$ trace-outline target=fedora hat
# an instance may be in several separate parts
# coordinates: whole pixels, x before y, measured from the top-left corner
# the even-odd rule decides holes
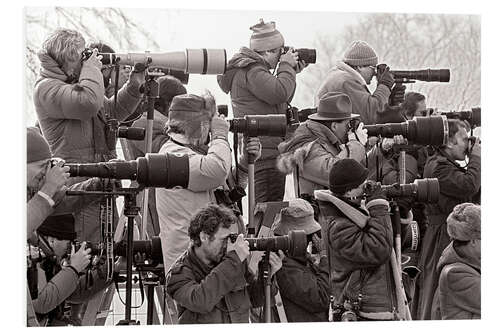
[[[317,112],[308,116],[309,119],[316,120],[328,120],[337,121],[356,118],[360,115],[352,113],[352,105],[349,96],[343,93],[339,92],[328,92],[320,98],[318,107]]]

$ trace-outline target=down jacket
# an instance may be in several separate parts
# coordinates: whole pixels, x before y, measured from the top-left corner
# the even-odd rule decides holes
[[[330,167],[337,161],[346,158],[352,158],[361,163],[365,162],[365,148],[357,141],[350,141],[346,144],[342,144],[332,131],[323,124],[308,119],[306,122],[300,124],[294,133],[293,137],[282,143],[278,147],[281,154],[278,158],[277,163],[278,168],[282,173],[296,173],[296,168],[298,166],[299,172],[298,176],[300,193],[296,195],[307,194],[312,195],[315,190],[328,188]]]
[[[391,92],[387,86],[379,84],[372,95],[370,92],[365,81],[360,74],[344,62],[339,61],[327,74],[323,82],[317,92],[315,98],[315,105],[319,105],[319,100],[326,92],[341,92],[346,94],[350,97],[352,104],[352,112],[360,115],[362,122],[366,125],[378,123],[376,118],[384,111]]]

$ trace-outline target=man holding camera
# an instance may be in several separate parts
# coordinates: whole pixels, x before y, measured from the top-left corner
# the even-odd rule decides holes
[[[301,230],[305,231],[310,248],[310,252],[306,252],[306,256],[294,257],[287,255],[282,261],[282,267],[276,274],[276,280],[279,288],[288,322],[315,322],[328,321],[328,312],[330,297],[330,290],[328,276],[328,259],[322,249],[321,234],[321,227],[314,219],[314,211],[312,206],[306,201],[302,199],[294,199],[289,202],[289,206],[281,210],[271,229],[275,236],[284,236],[293,230]]]
[[[228,188],[226,181],[233,176],[231,165],[231,151],[227,138],[230,124],[223,117],[217,113],[215,101],[212,95],[208,94],[201,96],[188,94],[175,96],[170,107],[167,124],[167,132],[169,139],[162,147],[159,153],[187,154],[189,158],[189,183],[186,189],[176,188],[172,189],[158,188],[156,192],[156,203],[160,225],[160,236],[162,240],[163,260],[166,272],[177,258],[181,254],[189,247],[188,228],[192,215],[198,208],[213,204],[226,204],[226,202],[219,202],[216,192]],[[260,156],[261,146],[258,138],[250,138],[248,142],[244,142],[243,150],[247,153],[240,155],[238,183],[231,184],[245,187],[247,179],[243,168],[247,165],[247,154],[251,154],[257,160]],[[240,233],[244,229],[242,221],[240,225]]]
[[[389,213],[389,203],[379,185],[372,183],[368,187],[366,182],[368,170],[356,161],[352,159],[343,159],[333,165],[330,174],[329,191],[316,191],[315,196],[319,203],[324,239],[327,245],[330,270],[330,279],[333,297],[333,321],[379,320],[397,320],[394,310],[397,305],[392,273],[390,265],[390,257],[393,246],[393,234],[391,221]],[[366,207],[361,207],[362,199],[366,195]]]
[[[422,271],[415,295],[416,299],[413,318],[424,320],[431,319],[432,304],[439,278],[436,266],[444,248],[451,242],[447,230],[446,219],[456,205],[466,202],[477,202],[477,198],[480,194],[481,180],[481,145],[478,139],[474,141],[469,139],[466,127],[463,121],[450,119],[448,123],[448,143],[437,148],[435,154],[429,157],[424,168],[424,178],[435,178],[439,180],[440,193],[438,203],[426,205],[429,225],[423,240],[419,267]],[[467,155],[469,160],[466,168],[460,166],[456,161],[465,161]]]
[[[352,113],[351,99],[345,93],[329,92],[321,97],[318,108],[318,112],[308,116],[308,120],[300,124],[294,133],[293,137],[279,145],[279,150],[281,154],[278,158],[277,168],[284,173],[294,173],[297,197],[304,195],[312,196],[314,190],[328,188],[328,180],[331,167],[336,161],[346,158],[352,158],[359,162],[365,162],[365,147],[367,136],[362,123],[356,125],[353,120],[360,116]]]
[[[231,210],[214,205],[200,209],[192,218],[189,227],[190,246],[178,259],[167,274],[167,291],[177,304],[180,324],[233,323],[249,323],[249,312],[252,304],[256,306],[262,301],[264,289],[261,279],[254,278],[248,270],[246,260],[250,253],[248,242],[244,240],[243,235],[239,234],[234,242],[228,238],[238,232],[237,219]],[[269,259],[271,267],[270,272],[272,277],[281,267],[281,258],[272,252]]]
[[[275,22],[266,23],[261,19],[259,23],[251,27],[252,32],[249,48],[243,47],[228,63],[226,73],[218,78],[219,85],[225,93],[230,93],[234,117],[241,117],[252,115],[285,114],[288,107],[287,105],[293,98],[296,85],[296,74],[301,72],[306,65],[303,61],[298,61],[298,54],[291,49],[284,53],[284,39],[282,35],[275,27]],[[255,202],[282,201],[285,187],[285,176],[275,169],[276,158],[279,154],[277,148],[278,144],[284,139],[276,137],[263,137],[261,141],[263,150],[261,160],[255,163]],[[269,69],[275,70],[277,65],[277,75],[270,74]]]
[[[91,53],[85,51],[85,40],[79,32],[68,29],[56,29],[44,42],[38,55],[41,65],[40,76],[35,84],[34,97],[35,108],[43,135],[47,138],[52,154],[70,162],[87,163],[108,161],[116,156],[115,120],[119,121],[124,119],[135,110],[141,99],[140,87],[145,81],[144,72],[132,71],[128,81],[118,93],[116,104],[114,98],[106,99],[101,68],[102,64],[95,48]],[[77,216],[77,233],[79,238],[92,241],[98,241],[100,236],[99,205],[92,205]],[[74,178],[73,182],[82,181]]]
[[[378,123],[377,119],[386,109],[394,82],[394,78],[387,65],[383,71],[377,71],[378,58],[372,47],[363,41],[353,41],[344,54],[342,61],[337,62],[336,66],[330,70],[317,92],[315,99],[316,106],[324,94],[335,91],[347,94],[351,98],[353,112],[360,115],[361,121],[366,125]],[[403,96],[405,87],[402,85],[396,85],[392,95]],[[377,79],[377,87],[373,94],[369,91],[368,86],[375,75]]]

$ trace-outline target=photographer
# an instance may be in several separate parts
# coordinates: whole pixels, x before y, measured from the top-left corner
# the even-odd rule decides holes
[[[89,163],[107,161],[116,157],[116,140],[114,126],[110,119],[122,120],[136,109],[141,99],[140,87],[144,82],[144,72],[132,72],[127,83],[118,93],[116,104],[114,98],[106,99],[101,68],[102,64],[95,48],[88,58],[83,52],[85,48],[85,40],[79,32],[68,29],[57,29],[45,40],[38,55],[41,65],[40,77],[36,81],[34,92],[34,103],[41,129],[49,144],[53,155],[62,158],[67,162]],[[78,238],[97,242],[100,234],[99,216],[99,205],[90,206],[77,216],[77,230]],[[83,179],[72,179],[74,183]]]
[[[70,252],[71,244],[76,238],[74,227],[74,218],[72,214],[49,216],[37,230],[36,234],[30,242],[28,258],[28,284],[33,302],[33,307],[39,321],[42,325],[51,326],[64,326],[70,323],[70,319],[64,316],[64,302],[69,298],[75,298],[96,291],[105,287],[104,279],[98,277],[105,276],[100,268],[89,272],[92,276],[92,280],[97,282],[89,286],[89,276],[85,274],[91,258],[90,249],[85,249],[85,244],[76,252]]]
[[[332,288],[333,300],[333,321],[363,320],[396,320],[396,295],[390,264],[390,256],[393,246],[393,231],[389,211],[389,203],[379,187],[369,191],[366,185],[367,169],[353,159],[343,159],[334,164],[330,173],[330,191],[316,191],[315,195],[319,202],[324,239],[327,245],[330,271],[330,280]],[[366,207],[361,206],[362,198],[366,194]]]
[[[357,128],[351,128],[352,120],[360,116],[352,113],[351,99],[344,93],[330,92],[321,97],[318,108],[318,112],[308,116],[308,120],[300,124],[294,133],[293,137],[282,143],[278,147],[281,154],[278,158],[277,167],[283,173],[294,173],[297,198],[303,195],[312,195],[314,190],[327,188],[329,174],[331,167],[336,161],[346,158],[352,158],[359,162],[365,163],[365,145],[367,136],[361,123]]]
[[[294,257],[287,255],[282,262],[282,267],[276,274],[276,280],[279,288],[288,322],[315,322],[328,321],[328,313],[330,293],[328,274],[328,259],[322,249],[321,236],[321,227],[314,219],[314,211],[312,206],[306,201],[302,199],[294,199],[289,202],[289,206],[281,210],[271,229],[276,236],[286,236],[290,230],[305,230],[307,238],[312,247],[311,253],[307,251],[306,256]]]
[[[437,178],[439,182],[440,192],[438,204],[426,204],[429,224],[422,245],[421,256],[419,267],[422,271],[415,295],[416,301],[414,305],[412,318],[421,319],[431,319],[431,311],[433,298],[437,287],[439,277],[435,267],[445,247],[451,242],[446,229],[446,219],[456,205],[466,202],[476,202],[475,197],[480,194],[481,180],[481,145],[478,138],[473,146],[469,138],[466,125],[462,121],[450,119],[448,123],[448,143],[436,148],[435,154],[429,157],[424,168],[424,178]],[[467,155],[470,159],[466,168],[460,166],[456,161],[464,161]]]
[[[319,101],[324,94],[335,91],[344,93],[351,97],[353,112],[360,115],[361,121],[366,125],[378,123],[377,119],[382,113],[387,112],[385,105],[388,104],[391,93],[391,88],[393,95],[404,96],[405,85],[397,86],[393,88],[394,82],[394,77],[387,66],[383,72],[377,74],[377,68],[378,58],[372,47],[363,41],[353,41],[344,54],[342,61],[338,61],[335,66],[329,72],[318,90],[315,99],[315,104],[318,105]],[[368,86],[374,76],[377,76],[377,87],[373,93],[369,91]]]
[[[481,206],[470,203],[464,203],[454,207],[453,211],[448,217],[446,222],[448,235],[452,241],[444,250],[437,265],[437,272],[439,276],[439,282],[434,299],[431,319],[455,320],[460,319],[481,319]]]
[[[177,304],[180,324],[233,323],[249,323],[249,312],[252,305],[257,306],[262,302],[264,287],[261,279],[254,278],[247,268],[246,260],[250,253],[248,244],[240,233],[234,243],[229,239],[230,235],[238,232],[237,219],[231,210],[213,205],[198,210],[190,221],[189,234],[191,245],[177,260],[167,274],[167,291]],[[281,258],[271,251],[269,261],[271,266],[270,273],[272,277],[281,267]]]
[[[275,22],[266,23],[261,19],[259,23],[251,27],[250,48],[244,47],[229,60],[226,73],[218,76],[218,84],[225,93],[230,93],[234,117],[242,117],[249,115],[285,114],[287,109],[287,103],[291,101],[294,95],[296,84],[296,74],[300,73],[306,65],[303,61],[298,61],[298,54],[291,49],[284,53],[284,39],[282,35],[275,27]],[[261,137],[263,151],[261,160],[255,163],[255,202],[282,201],[285,188],[285,176],[275,169],[276,158],[279,154],[277,148],[278,144],[284,139],[276,137]],[[277,71],[276,75],[269,73],[271,69]]]
[[[162,147],[159,153],[187,154],[189,158],[189,183],[187,189],[170,189],[160,188],[156,189],[156,203],[160,225],[160,236],[162,240],[163,258],[164,267],[167,271],[180,254],[184,252],[189,246],[188,228],[191,217],[196,210],[209,204],[227,204],[218,200],[215,193],[217,189],[227,189],[226,180],[233,175],[231,171],[231,150],[227,139],[229,124],[225,119],[216,112],[216,105],[213,96],[208,93],[202,97],[190,94],[175,96],[169,110],[167,126],[167,133],[170,138]],[[247,176],[244,169],[247,164],[247,154],[253,155],[257,160],[260,156],[261,148],[259,138],[250,138],[248,142],[244,142],[243,150],[247,153],[240,155],[238,186],[246,187]],[[240,232],[244,229],[242,220],[239,222]]]

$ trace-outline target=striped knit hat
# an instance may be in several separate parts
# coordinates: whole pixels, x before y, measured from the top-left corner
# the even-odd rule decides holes
[[[375,52],[372,47],[363,41],[353,41],[344,54],[343,62],[353,66],[376,66],[378,62],[378,58]]]
[[[249,28],[253,31],[253,32],[250,38],[250,49],[257,51],[266,51],[278,48],[284,46],[284,39],[282,35],[275,27],[275,22],[264,23],[263,19],[261,18],[259,23]]]

